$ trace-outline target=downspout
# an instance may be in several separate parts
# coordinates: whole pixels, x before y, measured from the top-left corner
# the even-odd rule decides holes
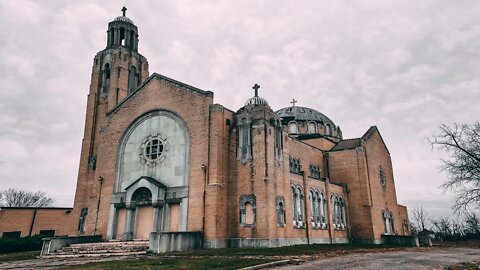
[[[98,180],[100,183],[99,194],[97,204],[96,214],[94,230],[93,235],[96,235],[99,212],[99,209],[101,201],[102,190],[104,179],[101,175],[100,177],[99,175]]]
[[[348,188],[348,185],[345,183],[343,183],[345,198],[344,202],[345,204],[344,208],[345,212],[344,211],[346,225],[347,233],[349,241],[350,243],[351,241],[351,228],[350,224],[349,207],[349,200],[348,195],[350,191]]]
[[[310,212],[307,208],[307,202],[306,198],[308,198],[307,193],[308,195],[308,191],[307,189],[305,172],[302,170],[301,172],[303,180],[304,198],[305,220],[306,219],[305,223],[306,229],[306,234],[307,244],[310,244],[309,231],[309,226],[310,218],[308,213]]]
[[[203,203],[202,224],[203,245],[204,243],[205,245],[206,236],[205,232],[206,216],[206,200],[207,186],[209,182],[209,171],[210,159],[211,151],[210,153],[211,141],[212,117],[211,106],[213,105],[209,105],[208,120],[208,132],[207,137],[208,135],[207,154],[207,165],[203,164],[202,163],[201,167],[204,173],[204,186],[202,202]]]
[[[206,207],[206,195],[207,181],[208,167],[204,164],[203,163],[201,167],[204,173],[204,183],[203,202],[203,210],[202,225],[202,229],[203,239],[205,242],[205,225],[206,217],[205,219]]]
[[[33,229],[36,218],[37,213],[37,209],[35,208],[33,212],[33,215],[31,224],[29,232],[29,235],[27,236],[32,236]]]
[[[329,162],[328,158],[330,154],[326,153],[323,155],[324,159],[326,172],[326,176],[324,177],[325,181],[325,197],[327,207],[326,211],[328,224],[328,229],[330,244],[333,244],[332,233],[332,232],[331,211],[329,187],[330,183],[329,178]]]

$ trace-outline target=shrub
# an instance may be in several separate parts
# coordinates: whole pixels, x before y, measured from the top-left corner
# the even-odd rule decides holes
[[[30,236],[19,238],[0,238],[0,253],[7,253],[27,251],[40,250],[42,246],[42,239],[45,236],[39,235]]]

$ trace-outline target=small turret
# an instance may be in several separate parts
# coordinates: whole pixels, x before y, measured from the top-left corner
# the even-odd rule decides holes
[[[127,48],[132,51],[138,51],[138,31],[137,26],[134,25],[133,21],[126,16],[126,12],[127,8],[123,6],[122,11],[122,16],[117,17],[112,21],[108,24],[107,39],[107,49],[114,48],[119,46],[123,46]]]

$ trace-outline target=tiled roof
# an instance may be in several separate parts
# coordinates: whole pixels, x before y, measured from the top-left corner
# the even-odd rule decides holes
[[[353,139],[349,139],[340,141],[340,142],[331,149],[331,151],[338,151],[350,149],[354,149],[361,146],[361,139],[359,138],[355,138]]]

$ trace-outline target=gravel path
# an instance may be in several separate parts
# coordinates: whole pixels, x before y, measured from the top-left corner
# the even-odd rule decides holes
[[[399,269],[406,270],[441,269],[447,266],[463,262],[480,261],[480,249],[462,248],[446,248],[444,249],[434,249],[424,252],[411,252],[405,251],[381,253],[354,254],[312,261],[299,265],[288,265],[275,268],[276,269],[293,269],[297,270],[330,269],[334,270],[341,269],[385,269],[394,270]]]

